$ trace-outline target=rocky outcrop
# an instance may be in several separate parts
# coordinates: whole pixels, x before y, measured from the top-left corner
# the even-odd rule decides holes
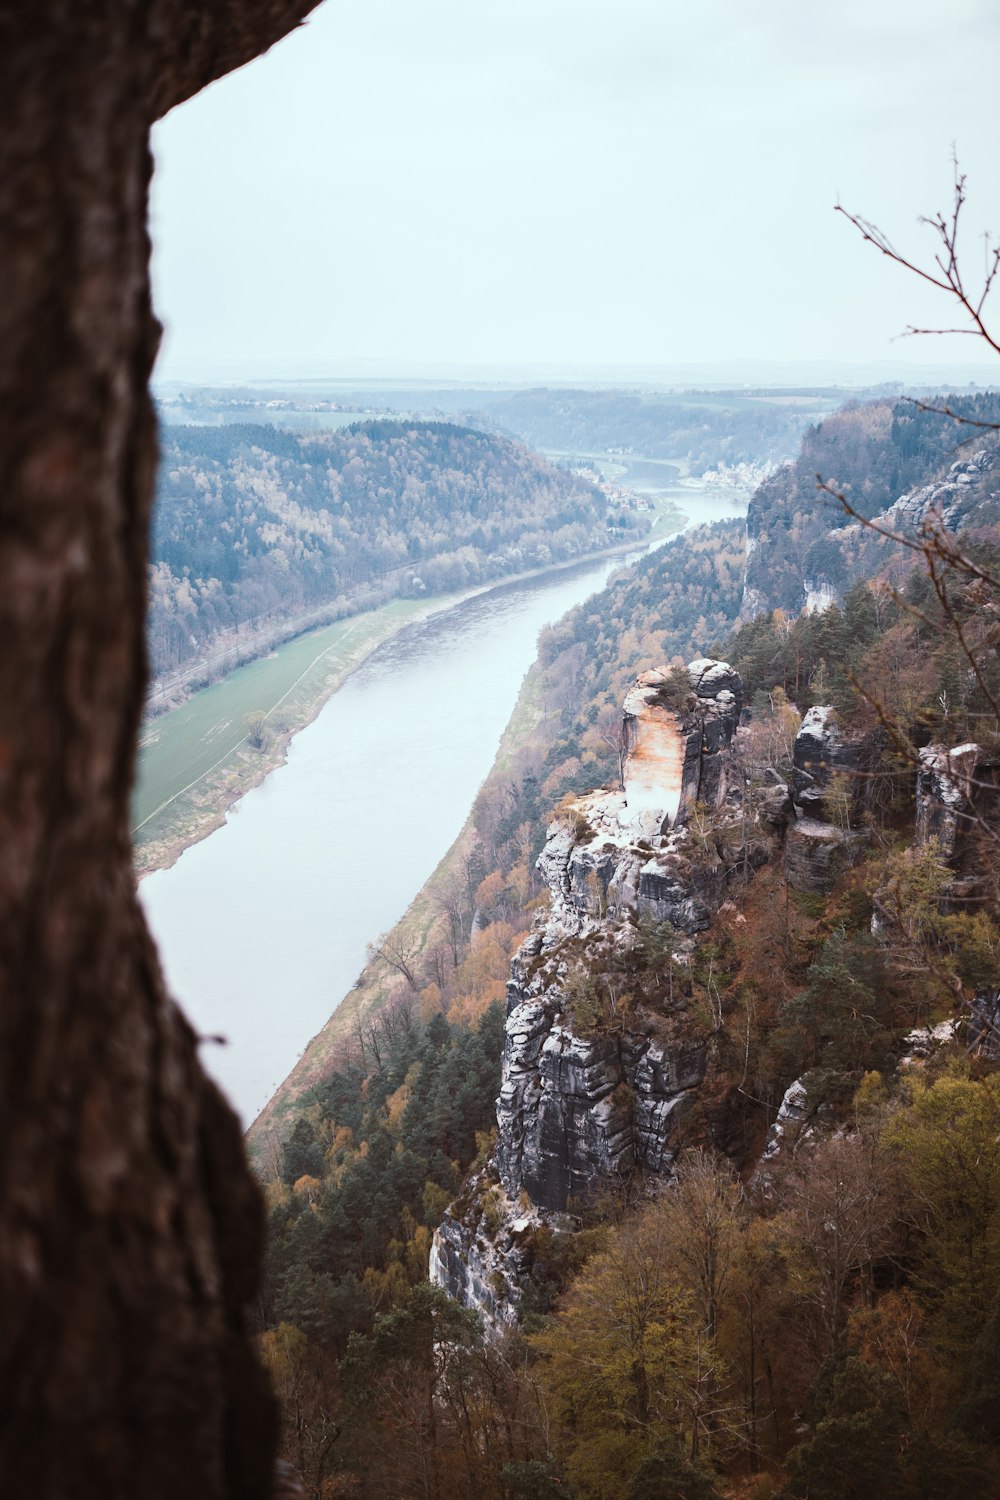
[[[642,673],[626,697],[623,709],[623,731],[626,748],[623,763],[625,803],[623,822],[644,824],[649,832],[662,833],[681,822],[696,802],[713,809],[724,804],[728,789],[726,762],[742,705],[742,688],[738,674],[727,663],[701,658],[688,666],[688,683],[677,683],[677,675],[662,669]]]
[[[785,876],[788,887],[800,893],[820,895],[827,894],[845,870],[855,862],[866,844],[864,836],[809,817],[802,817],[788,827],[785,844]]]
[[[955,533],[971,527],[995,525],[1000,518],[1000,492],[996,483],[1000,465],[1000,440],[982,435],[979,449],[941,468],[939,457],[929,452],[923,462],[915,452],[901,453],[896,443],[908,424],[895,422],[891,402],[836,413],[804,438],[801,458],[770,476],[752,496],[747,517],[747,562],[741,620],[747,620],[778,607],[790,613],[825,609],[840,601],[856,581],[878,576],[897,548],[891,536],[918,538],[931,517],[933,526]],[[906,475],[906,493],[870,491],[872,441],[882,450],[878,470]],[[816,472],[822,472],[832,491],[843,490],[851,502],[872,516],[873,528],[849,519],[832,495],[816,496]],[[796,532],[796,547],[789,546],[789,531]]]
[[[449,1209],[433,1238],[428,1277],[463,1306],[478,1309],[488,1327],[497,1330],[516,1325],[520,1300],[538,1255],[539,1230],[547,1230],[549,1235],[571,1232],[575,1224],[565,1217],[543,1215],[533,1207],[511,1201],[487,1173],[481,1172],[471,1179],[460,1198]]]
[[[847,734],[839,727],[834,710],[828,706],[815,706],[806,713],[795,741],[791,795],[795,819],[788,826],[785,844],[785,876],[791,890],[820,896],[829,892],[842,873],[861,856],[867,840],[864,834],[852,826],[860,817],[870,796],[881,746],[878,735]]]
[[[1000,458],[996,447],[984,448],[953,462],[943,476],[904,494],[876,519],[876,523],[885,530],[902,534],[913,534],[918,532],[923,522],[932,514],[946,530],[958,530],[962,524],[987,518],[978,514],[984,498],[984,488],[988,498],[995,498],[995,484],[984,487],[983,481],[996,472]]]
[[[870,800],[872,781],[878,769],[882,747],[882,735],[878,732],[852,732],[842,729],[832,706],[816,706],[807,711],[795,740],[792,794],[795,804],[802,812],[821,821],[829,821],[834,813],[849,821],[857,821]]]
[[[937,840],[944,858],[957,867],[970,831],[975,822],[984,781],[993,779],[994,765],[986,763],[986,758],[978,744],[968,743],[949,749],[937,743],[919,751],[916,794],[916,842],[924,846],[933,839]]]
[[[493,1162],[508,1197],[525,1191],[535,1205],[556,1212],[588,1199],[603,1185],[625,1179],[637,1165],[657,1173],[668,1170],[679,1146],[681,1128],[692,1092],[701,1084],[706,1072],[706,1047],[702,1040],[669,1047],[649,1034],[644,1018],[636,1027],[582,1036],[574,1026],[569,1000],[559,976],[564,966],[557,955],[537,968],[538,934],[516,956],[508,992],[508,1011],[501,1091],[497,1104],[498,1138]]]
[[[663,820],[659,810],[633,821],[625,793],[596,793],[576,800],[566,819],[551,826],[537,866],[552,894],[550,930],[557,924],[560,935],[579,931],[584,918],[617,917],[645,912],[690,934],[704,929],[723,898],[728,866],[716,846],[697,848],[682,828],[666,834],[648,832]]]
[[[952,1045],[960,1028],[960,1023],[952,1018],[930,1026],[913,1028],[904,1035],[899,1060],[899,1068],[910,1067],[923,1062],[934,1055],[941,1047]]]
[[[810,1107],[807,1083],[808,1074],[793,1081],[784,1094],[776,1116],[767,1134],[761,1160],[761,1168],[773,1167],[781,1155],[793,1153],[804,1127],[812,1112]]]
[[[983,902],[995,896],[995,877],[992,853],[1000,826],[1000,759],[973,742],[949,749],[937,743],[920,750],[917,776],[915,833],[917,846],[934,845],[955,874],[942,893],[943,910],[980,910]]]
[[[739,793],[731,775],[731,749],[743,699],[739,676],[727,663],[701,659],[690,664],[687,683],[678,686],[676,675],[663,670],[642,674],[624,701],[624,791],[594,793],[576,800],[550,829],[537,866],[553,896],[550,929],[555,923],[561,935],[579,930],[582,919],[645,912],[690,934],[704,929],[723,898],[729,867],[718,847],[695,843],[683,830],[695,804],[712,812],[738,803]],[[765,852],[759,848],[753,856],[759,862]]]
[[[811,577],[806,575],[803,580],[803,590],[804,594],[803,613],[822,613],[834,605],[839,605],[842,601],[840,592],[834,583],[824,577]]]
[[[730,755],[743,697],[739,677],[728,664],[704,659],[691,664],[686,682],[675,672],[644,673],[625,700],[625,791],[594,793],[569,805],[550,831],[537,865],[551,893],[551,905],[512,961],[496,1143],[487,1171],[491,1184],[451,1209],[435,1237],[430,1274],[464,1304],[477,1307],[495,1325],[507,1319],[523,1288],[540,1225],[550,1231],[565,1212],[636,1170],[669,1174],[711,1064],[709,1033],[686,1018],[680,993],[671,1014],[632,1009],[619,1015],[589,1015],[591,976],[610,973],[639,939],[637,923],[644,915],[675,929],[679,956],[719,909],[732,874],[758,865],[772,849],[768,836],[747,836]],[[696,803],[717,813],[711,831],[685,826]]]
[[[765,826],[777,832],[781,832],[788,826],[790,819],[795,815],[789,786],[774,774],[773,782],[757,794],[757,815]]]

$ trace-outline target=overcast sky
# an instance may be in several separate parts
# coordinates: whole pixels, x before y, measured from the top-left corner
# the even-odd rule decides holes
[[[440,370],[489,365],[592,372],[732,360],[891,361],[981,358],[971,340],[891,342],[906,324],[948,319],[948,309],[873,251],[831,210],[836,199],[876,220],[908,249],[929,255],[932,244],[917,215],[949,206],[952,142],[970,179],[968,265],[982,265],[982,229],[1000,230],[1000,5],[990,0],[536,0],[327,0],[302,29],[263,57],[175,112],[157,129],[153,221],[156,300],[168,332],[158,374],[231,378]]]

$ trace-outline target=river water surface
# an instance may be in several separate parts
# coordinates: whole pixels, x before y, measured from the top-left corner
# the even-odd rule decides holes
[[[497,587],[409,627],[376,650],[290,744],[287,762],[230,809],[225,826],[186,851],[172,868],[146,877],[139,889],[171,989],[200,1033],[227,1037],[227,1046],[206,1044],[203,1059],[248,1124],[266,1102],[360,974],[367,944],[396,923],[456,837],[491,765],[543,627],[598,590],[623,560],[616,557]],[[719,496],[681,486],[670,490],[694,522],[732,516],[733,504]]]

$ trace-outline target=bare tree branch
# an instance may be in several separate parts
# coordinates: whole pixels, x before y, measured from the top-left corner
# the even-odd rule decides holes
[[[993,244],[990,235],[986,236],[986,263],[982,285],[976,293],[965,287],[960,267],[958,248],[961,214],[967,200],[966,177],[959,169],[957,157],[953,156],[953,203],[950,217],[940,212],[919,221],[934,231],[940,246],[933,260],[933,269],[928,269],[899,252],[886,233],[862,215],[851,213],[838,202],[834,209],[857,229],[864,240],[896,264],[954,299],[967,316],[970,327],[921,328],[910,326],[905,331],[905,335],[958,334],[982,339],[996,354],[1000,355],[1000,342],[984,321],[984,309],[1000,269],[1000,244]]]

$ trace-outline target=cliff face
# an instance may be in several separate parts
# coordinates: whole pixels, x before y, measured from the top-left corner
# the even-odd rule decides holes
[[[747,839],[743,826],[742,779],[732,748],[742,700],[740,679],[726,664],[701,659],[688,668],[689,691],[668,672],[644,673],[625,700],[624,792],[598,792],[578,800],[551,829],[538,865],[551,893],[551,905],[511,964],[496,1150],[484,1176],[452,1209],[435,1236],[430,1275],[462,1303],[479,1308],[493,1322],[510,1321],[530,1267],[539,1228],[558,1234],[568,1209],[640,1168],[653,1173],[669,1173],[693,1102],[711,1069],[709,1036],[686,1018],[680,997],[670,1014],[653,1016],[612,993],[602,1001],[609,1012],[595,1019],[592,996],[581,992],[580,975],[605,973],[626,962],[644,917],[672,924],[681,956],[689,936],[706,928],[725,898],[729,875],[767,857],[771,846],[763,834]],[[740,828],[739,855],[724,839],[698,839],[688,824],[696,809],[712,809],[716,827]]]
[[[858,828],[875,792],[883,741],[879,732],[864,734],[844,732],[831,708],[816,706],[805,714],[795,742],[791,795],[795,817],[788,827],[785,844],[785,877],[791,890],[820,895],[829,891],[841,873],[862,854],[868,837]]]
[[[712,925],[737,871],[742,880],[767,860],[780,859],[790,889],[823,896],[867,847],[864,819],[877,795],[884,745],[879,731],[861,733],[844,728],[828,706],[809,710],[796,737],[790,786],[771,771],[755,789],[740,756],[740,679],[726,663],[699,661],[689,666],[685,682],[669,671],[644,673],[624,699],[625,754],[621,791],[599,791],[575,800],[552,826],[537,865],[550,891],[550,905],[512,961],[495,1147],[491,1159],[447,1213],[434,1238],[430,1277],[495,1327],[517,1322],[520,1304],[561,1236],[577,1228],[576,1210],[634,1173],[667,1178],[682,1147],[703,1141],[740,1158],[738,1090],[716,1051],[718,1025],[686,999],[684,973],[695,962],[695,936]],[[936,839],[956,874],[946,900],[967,900],[974,877],[965,873],[976,852],[971,835],[983,817],[979,804],[1000,782],[998,767],[976,745],[923,751],[917,786],[915,842]],[[832,1127],[834,1115],[810,1110],[808,1075],[791,1083],[765,1145],[756,1175],[765,1182],[779,1156]],[[978,994],[968,1029],[968,1045],[989,1058],[1000,1053],[1000,998],[994,987]],[[954,1023],[906,1037],[900,1066],[953,1035]],[[654,967],[670,981],[650,991],[635,976],[648,971],[651,940],[661,945]],[[880,918],[881,940],[892,945],[892,929]]]
[[[950,749],[935,743],[920,751],[916,790],[916,838],[918,845],[937,840],[943,856],[959,874],[975,874],[977,860],[982,859],[982,850],[977,848],[976,834],[981,825],[995,822],[996,793],[1000,788],[1000,761],[977,744],[967,743]]]
[[[638,826],[644,820],[649,833],[661,833],[685,819],[688,810],[698,802],[713,808],[722,805],[727,792],[726,759],[740,715],[743,694],[739,676],[727,664],[699,658],[687,668],[693,702],[677,702],[677,687],[669,673],[658,670],[643,673],[626,697],[623,709],[623,727],[627,750],[624,766],[624,807],[617,812],[622,825]]]

